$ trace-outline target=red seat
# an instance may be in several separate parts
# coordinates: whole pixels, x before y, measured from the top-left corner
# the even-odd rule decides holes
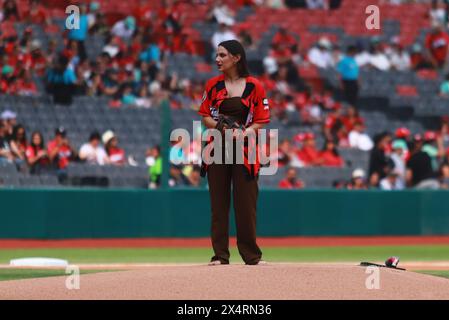
[[[400,85],[396,86],[396,93],[401,96],[417,96],[418,94],[416,87],[411,85]]]
[[[422,79],[433,80],[437,80],[438,78],[438,73],[434,70],[426,69],[422,69],[418,71],[417,72],[417,76]]]
[[[200,73],[208,73],[212,72],[212,66],[206,63],[197,63],[195,66],[196,71]]]

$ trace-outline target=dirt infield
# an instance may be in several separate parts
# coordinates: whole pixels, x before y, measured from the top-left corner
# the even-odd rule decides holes
[[[210,247],[211,243],[209,238],[146,238],[130,239],[124,238],[122,239],[79,239],[57,240],[31,240],[1,239],[0,244],[0,248],[6,249],[7,248],[103,248],[126,247],[132,248],[147,247],[161,247],[165,248],[174,247]],[[428,245],[449,244],[449,236],[391,236],[389,237],[279,237],[275,238],[265,237],[259,237],[258,241],[261,246],[280,247],[306,247],[329,246],[371,246],[394,245]],[[230,245],[235,247],[236,243],[235,237],[230,237]]]
[[[211,267],[204,265],[157,265],[125,271],[81,275],[80,290],[68,290],[65,285],[67,277],[58,277],[0,282],[0,299],[149,299],[153,300],[168,299],[198,299],[202,300],[215,299],[225,300],[288,299],[449,299],[449,280],[441,278],[405,271],[391,270],[380,268],[379,289],[366,289],[366,282],[369,275],[363,267],[345,264],[278,264],[273,263],[263,266],[228,265]]]

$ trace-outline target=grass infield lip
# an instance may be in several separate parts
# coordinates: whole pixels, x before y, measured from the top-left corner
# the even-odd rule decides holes
[[[449,270],[416,270],[415,272],[428,275],[440,277],[444,278],[449,279]]]
[[[65,268],[59,268],[51,267],[47,268],[13,267],[7,268],[0,268],[0,281],[6,281],[27,279],[44,278],[48,277],[65,276],[70,276],[71,274],[66,273]],[[99,270],[101,269],[96,270],[80,269],[80,275],[84,275],[88,274],[109,272],[116,271],[122,271],[124,270],[111,269]]]

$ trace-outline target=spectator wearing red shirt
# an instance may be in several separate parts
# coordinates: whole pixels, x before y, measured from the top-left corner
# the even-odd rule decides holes
[[[449,39],[449,35],[444,31],[443,27],[439,24],[434,24],[431,32],[426,37],[425,42],[425,46],[427,50],[427,54],[432,64],[436,68],[440,68],[444,66],[447,60],[448,54]]]
[[[34,24],[44,24],[49,25],[51,21],[50,20],[44,7],[40,5],[39,0],[30,0],[30,7],[29,11],[25,12],[24,15],[24,19],[27,23]]]
[[[364,119],[360,116],[358,110],[352,105],[347,108],[346,113],[345,115],[341,117],[341,120],[346,129],[347,132],[351,132],[353,129],[355,124],[358,123],[364,125]]]
[[[134,12],[133,16],[136,17],[137,23],[138,26],[145,29],[150,27],[152,26],[152,22],[154,18],[154,14],[152,8],[152,7],[148,2],[147,0],[140,0],[138,5]]]
[[[339,154],[335,144],[332,140],[327,140],[324,145],[324,147],[320,154],[321,162],[322,160],[321,164],[324,166],[338,167],[342,167],[344,166],[344,162],[340,155]]]
[[[26,147],[26,155],[27,163],[30,169],[30,174],[40,174],[44,170],[48,168],[50,162],[48,156],[45,146],[42,134],[37,131],[32,133],[30,144]]]
[[[279,182],[279,188],[284,189],[297,189],[304,188],[304,184],[301,180],[297,178],[297,174],[295,169],[293,168],[289,168],[286,173],[286,175],[284,179]]]
[[[304,142],[302,147],[301,149],[297,151],[297,155],[300,160],[307,166],[315,166],[321,164],[320,153],[316,148],[316,146],[315,137],[313,133],[306,133],[304,138]]]
[[[63,183],[67,180],[67,172],[66,170],[69,163],[76,158],[76,151],[71,145],[69,141],[66,137],[66,132],[65,128],[61,127],[57,129],[56,128],[54,140],[50,141],[47,147],[47,151],[50,162],[56,166],[57,170],[58,177],[60,182]]]
[[[197,53],[196,47],[194,42],[193,41],[189,36],[189,32],[185,30],[181,31],[173,34],[170,48],[173,53],[179,53],[183,52],[192,55],[196,55]]]
[[[341,110],[341,105],[340,103],[336,103],[330,113],[329,112],[326,118],[325,117],[324,125],[323,129],[325,138],[329,140],[336,139],[338,138],[337,133],[340,127],[343,125],[341,119],[342,115]]]
[[[118,140],[116,136],[113,131],[109,130],[102,135],[102,140],[105,147],[106,152],[109,158],[110,164],[115,165],[123,165],[126,163],[125,152],[124,150],[118,147]]]
[[[20,18],[16,1],[14,0],[5,0],[3,4],[3,17],[4,21],[12,21],[17,22],[21,19]]]
[[[269,54],[272,58],[276,61],[277,65],[283,65],[291,61],[292,59],[293,53],[289,47],[285,45],[279,44],[272,44],[272,48]]]
[[[285,28],[281,27],[278,31],[273,38],[272,43],[274,46],[279,47],[286,47],[292,52],[296,52],[297,50],[297,42],[295,38],[290,34],[289,34]]]
[[[16,85],[17,90],[17,94],[23,96],[35,96],[38,94],[38,90],[36,85],[33,81],[29,71],[23,71],[17,80]]]

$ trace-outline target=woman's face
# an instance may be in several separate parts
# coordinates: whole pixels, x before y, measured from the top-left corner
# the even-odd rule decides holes
[[[112,138],[110,143],[111,147],[117,147],[118,143],[118,139],[115,137],[113,138]]]
[[[329,141],[328,143],[327,141],[326,148],[326,149],[331,151],[332,150],[336,147],[335,146],[333,142]]]
[[[349,107],[347,110],[347,115],[350,117],[355,117],[356,115],[356,109],[353,107]]]
[[[17,132],[17,139],[20,140],[24,138],[25,134],[25,130],[23,128],[19,128]]]
[[[37,146],[41,144],[42,141],[40,135],[36,133],[36,134],[33,135],[32,140],[33,145]]]
[[[285,140],[281,143],[280,148],[283,150],[289,150],[290,148],[290,142],[287,140]]]
[[[216,63],[219,71],[224,72],[226,72],[230,70],[235,67],[240,58],[239,56],[234,56],[227,51],[224,47],[220,46],[219,46],[217,50],[216,57]]]

